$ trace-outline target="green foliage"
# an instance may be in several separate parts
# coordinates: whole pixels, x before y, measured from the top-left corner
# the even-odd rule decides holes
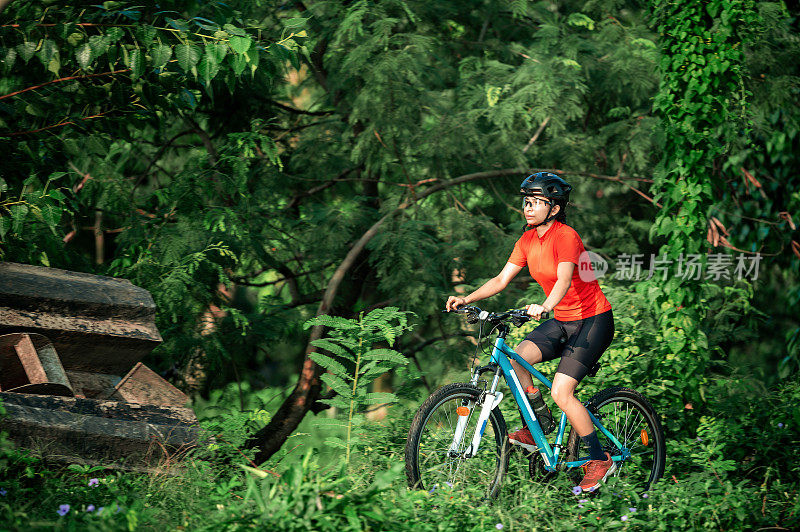
[[[37,54],[43,67],[57,76],[61,70],[69,71],[75,66],[88,73],[97,73],[104,69],[117,70],[127,66],[134,81],[146,73],[178,80],[188,73],[196,80],[202,79],[206,85],[218,74],[230,82],[232,73],[230,61],[224,61],[229,51],[241,56],[254,73],[259,63],[259,52],[250,50],[253,39],[246,29],[226,22],[222,25],[197,16],[182,16],[180,11],[153,11],[140,5],[133,5],[128,2],[92,6],[88,9],[72,6],[63,6],[59,12],[45,2],[29,2],[22,6],[10,6],[6,14],[13,19],[26,21],[35,20],[37,24],[25,24],[21,32],[7,32],[7,37],[17,39],[18,45],[6,40],[6,60],[4,66],[7,72],[13,69],[17,55],[26,64]],[[277,42],[285,48],[297,48],[298,44],[291,38],[298,35],[293,33]],[[48,19],[61,15],[70,17],[71,23],[64,25],[47,24]],[[176,2],[172,7],[181,10],[193,10],[192,2]],[[218,20],[226,20],[225,13],[216,6]],[[170,64],[174,52],[177,64]]]
[[[0,188],[1,259],[125,277],[153,293],[164,343],[147,361],[180,382],[196,363],[205,375],[196,404],[206,430],[218,439],[196,453],[193,472],[174,480],[120,474],[102,502],[127,508],[97,529],[160,528],[338,528],[489,529],[494,526],[574,530],[581,526],[669,529],[682,518],[697,528],[732,529],[797,525],[796,470],[785,453],[795,447],[796,433],[777,431],[766,411],[791,417],[789,396],[758,383],[796,379],[800,358],[798,258],[792,253],[798,207],[798,42],[795,18],[777,2],[650,2],[655,12],[612,0],[576,3],[394,0],[383,2],[315,3],[173,1],[158,9],[128,1],[78,7],[50,1],[10,2],[0,32],[0,144],[5,151]],[[615,310],[618,332],[598,377],[581,384],[581,397],[610,384],[630,384],[652,398],[668,430],[672,484],[665,482],[650,507],[604,494],[579,512],[563,484],[532,487],[522,474],[509,481],[508,498],[493,508],[472,508],[444,493],[406,493],[401,477],[387,490],[369,491],[376,476],[400,461],[407,421],[426,390],[403,369],[419,367],[428,386],[463,371],[472,349],[459,322],[439,315],[442,300],[455,288],[470,290],[496,274],[521,230],[513,192],[523,175],[509,173],[444,187],[415,203],[421,193],[477,171],[513,168],[558,169],[575,187],[568,218],[589,248],[604,254],[663,252],[670,256],[704,251],[708,217],[724,220],[732,246],[775,254],[757,283],[603,283]],[[336,394],[327,403],[354,414],[350,420],[334,418],[324,430],[297,432],[269,467],[293,469],[285,478],[245,479],[240,443],[269,420],[304,356],[307,322],[345,255],[378,219],[402,206],[402,211],[387,219],[344,277],[327,322],[337,333],[322,340],[313,359],[328,371],[325,380]],[[90,528],[93,516],[74,512],[57,522],[54,500],[85,506],[81,474],[13,452],[3,484],[15,499],[0,500],[3,523]],[[413,333],[399,330],[390,342],[378,328],[369,347],[355,347],[362,310],[389,303],[421,316]],[[346,474],[310,459],[305,464],[293,462],[295,444],[318,445],[327,438],[345,445]],[[521,277],[486,306],[504,308],[542,300],[540,290]],[[733,389],[768,405],[730,413],[715,399]],[[384,425],[363,421],[366,408],[397,398]],[[392,368],[394,396],[370,395],[369,383]],[[650,179],[661,211],[638,195]],[[396,351],[413,353],[415,365],[400,366]],[[757,433],[767,453],[743,443]],[[761,372],[736,373],[749,362]],[[731,459],[751,465],[732,471]]]
[[[282,474],[280,478],[248,476],[243,506],[249,508],[249,515],[241,523],[248,522],[255,526],[268,524],[281,530],[361,530],[390,523],[390,516],[381,502],[396,480],[401,469],[399,464],[387,471],[379,473],[371,484],[358,492],[346,491],[347,479],[339,475],[347,467],[343,464],[331,464],[323,468],[309,450],[301,460],[296,462]]]
[[[165,13],[122,2],[84,10],[35,3],[13,3],[3,13],[25,26],[22,33],[4,29],[0,39],[16,58],[18,41],[50,43],[42,49],[79,73],[78,50],[88,76],[136,65],[136,80],[127,73],[60,81],[0,101],[51,113],[14,126],[30,131],[56,124],[52,109],[76,123],[7,139],[15,164],[4,171],[15,198],[28,175],[66,170],[68,206],[54,235],[28,243],[18,238],[4,247],[5,259],[44,264],[43,247],[52,266],[126,277],[155,294],[164,344],[155,355],[162,369],[182,373],[192,360],[202,362],[211,376],[210,387],[232,381],[235,367],[257,372],[266,363],[283,369],[268,372],[282,379],[304,351],[301,327],[348,248],[381,216],[448,178],[497,167],[561,167],[576,181],[576,214],[601,237],[616,231],[629,240],[632,233],[613,224],[639,196],[622,183],[604,180],[604,201],[596,200],[597,184],[578,175],[623,172],[647,176],[654,160],[649,101],[657,85],[655,36],[636,9],[609,18],[611,6],[564,6],[555,12],[540,3],[516,2],[512,11],[483,2],[394,2],[309,5],[307,13],[274,3],[205,4],[177,2]],[[494,275],[518,232],[519,218],[506,204],[522,174],[450,186],[386,221],[342,283],[335,312],[351,318],[361,310],[393,298],[422,317],[421,337],[444,334],[433,308],[451,289],[455,271],[468,283]],[[10,67],[5,94],[60,79],[42,66],[29,70],[18,57]],[[77,22],[61,33],[46,25],[50,18]],[[102,229],[102,251],[86,228],[97,225]],[[106,111],[112,103],[117,110],[94,120],[76,120]],[[531,135],[547,120],[546,128],[530,146]]]
[[[659,64],[662,77],[658,93],[654,99],[653,110],[661,120],[663,131],[662,159],[655,171],[653,184],[654,200],[663,203],[649,234],[652,239],[665,242],[658,253],[673,261],[670,276],[666,282],[654,279],[641,283],[636,290],[646,295],[658,315],[660,355],[671,361],[670,368],[662,378],[666,384],[682,380],[681,393],[684,400],[697,403],[703,400],[702,388],[707,382],[706,375],[713,357],[714,344],[710,344],[705,323],[715,315],[704,295],[716,289],[706,281],[685,279],[678,275],[677,265],[684,256],[705,252],[705,240],[713,197],[714,168],[717,161],[748,136],[747,91],[741,90],[745,74],[743,48],[759,18],[752,2],[691,2],[678,8],[670,2],[653,1],[654,24],[659,34],[662,53]],[[732,289],[740,295],[752,295],[752,289]],[[746,303],[741,310],[746,312],[751,309]]]
[[[77,529],[98,531],[117,530],[136,530],[147,511],[145,507],[145,498],[136,494],[157,479],[150,481],[146,478],[107,471],[103,466],[94,467],[73,465],[65,468],[56,468],[25,451],[14,451],[9,453],[7,467],[0,478],[0,520],[11,529],[50,530],[66,526],[73,530]]]
[[[4,471],[7,467],[8,459],[8,455],[14,447],[8,439],[7,440],[7,435],[4,431],[0,431],[0,471]],[[0,400],[0,420],[2,420],[6,413]]]
[[[696,438],[681,438],[671,451],[673,460],[678,468],[698,471],[710,468],[723,479],[733,479],[743,476],[761,480],[765,483],[774,482],[790,485],[800,481],[800,467],[793,463],[793,450],[799,439],[800,406],[797,401],[800,396],[800,386],[797,380],[786,381],[770,393],[741,378],[717,379],[710,387],[707,394],[712,407],[708,414],[700,416]],[[743,397],[759,398],[743,406]]]
[[[41,245],[27,254],[26,259],[31,262],[38,262],[49,266],[48,252],[56,256],[58,247],[52,244],[53,237],[59,235],[62,216],[70,211],[70,202],[66,193],[67,188],[58,184],[66,177],[66,172],[53,172],[42,182],[36,175],[32,175],[23,182],[18,195],[9,194],[8,183],[0,176],[0,259],[4,258],[4,250],[7,245],[19,245],[23,242],[39,240],[51,245]]]
[[[233,8],[223,3],[172,2],[162,10],[132,2],[109,2],[84,7],[44,2],[13,2],[3,9],[4,24],[0,31],[0,143],[7,155],[0,180],[0,259],[127,277],[152,291],[160,310],[159,325],[167,340],[165,369],[199,358],[212,369],[228,364],[234,343],[209,333],[202,320],[210,305],[218,305],[231,320],[219,328],[239,336],[262,325],[214,291],[229,281],[238,266],[259,268],[268,235],[256,235],[263,227],[254,208],[274,201],[272,165],[280,167],[278,149],[264,126],[271,114],[245,102],[237,114],[229,103],[246,94],[269,99],[275,77],[280,78],[302,47],[305,35],[299,27],[286,32],[277,15],[260,16],[270,9],[249,3]],[[255,254],[242,253],[252,240],[260,242]],[[266,192],[263,198],[247,197],[252,188]],[[225,131],[217,138],[221,117],[225,117]],[[180,138],[183,148],[173,146]]]
[[[796,483],[797,468],[793,450],[797,443],[799,385],[795,382],[743,404],[742,397],[755,397],[754,393],[723,382],[713,390],[716,416],[703,418],[697,434],[669,444],[668,473],[646,496],[616,491],[613,481],[597,494],[582,501],[571,494],[572,480],[562,474],[549,483],[533,483],[527,476],[527,460],[515,453],[499,499],[492,505],[478,505],[443,486],[431,492],[407,490],[402,468],[402,448],[414,407],[397,406],[400,416],[364,428],[370,443],[347,469],[342,459],[325,459],[311,448],[265,464],[263,469],[245,472],[224,460],[207,462],[190,458],[177,476],[99,471],[89,467],[63,468],[23,453],[11,454],[10,467],[0,474],[0,487],[7,493],[0,497],[0,518],[6,527],[25,530],[72,529],[104,531],[123,531],[155,529],[234,530],[253,527],[292,531],[308,530],[355,531],[366,530],[478,531],[493,529],[499,522],[505,530],[575,530],[585,526],[591,529],[674,530],[677,522],[686,529],[741,530],[774,526],[792,529],[799,525]],[[70,504],[70,512],[62,517],[56,513],[61,504]],[[90,478],[98,478],[97,486],[89,487]]]
[[[243,383],[231,383],[225,388],[212,390],[207,399],[197,398],[192,405],[202,428],[200,436],[200,445],[191,453],[194,458],[208,461],[212,468],[219,466],[224,469],[229,469],[231,464],[253,459],[254,451],[245,447],[245,442],[256,432],[267,424],[271,417],[270,413],[276,406],[271,402],[280,395],[272,389],[253,391],[248,382]]]
[[[327,438],[326,444],[345,449],[345,464],[349,467],[351,449],[365,445],[353,430],[364,422],[364,410],[369,406],[397,402],[396,394],[384,392],[368,392],[369,385],[378,377],[398,367],[408,364],[409,360],[393,349],[372,347],[379,341],[392,346],[400,335],[412,329],[407,318],[414,313],[399,311],[398,307],[387,307],[373,310],[367,314],[360,313],[358,319],[347,319],[334,316],[322,315],[307,321],[303,327],[322,326],[329,329],[328,337],[312,341],[315,347],[329,353],[317,352],[310,355],[312,360],[327,370],[322,379],[335,395],[331,398],[319,401],[334,408],[346,410],[346,421],[333,418],[316,420],[317,425],[346,427],[345,439],[334,436]]]

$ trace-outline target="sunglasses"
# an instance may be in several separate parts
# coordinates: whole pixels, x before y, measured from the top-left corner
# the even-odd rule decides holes
[[[523,210],[526,208],[533,208],[535,209],[543,205],[550,206],[552,205],[552,202],[538,197],[533,198],[531,197],[524,197],[522,200],[522,206]]]

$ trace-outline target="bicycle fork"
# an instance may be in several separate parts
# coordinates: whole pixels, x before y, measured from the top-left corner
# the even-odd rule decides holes
[[[504,395],[502,392],[496,391],[497,384],[499,379],[499,374],[495,374],[491,389],[483,394],[483,404],[476,425],[474,434],[471,443],[463,453],[461,457],[466,458],[470,458],[476,455],[487,423],[492,410],[498,406],[502,400]],[[455,455],[459,452],[469,418],[474,406],[474,402],[469,402],[466,406],[466,411],[458,414],[458,420],[454,436],[448,454]]]

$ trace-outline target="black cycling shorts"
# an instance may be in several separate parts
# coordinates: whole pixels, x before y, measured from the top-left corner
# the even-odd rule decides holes
[[[565,374],[580,381],[585,377],[612,341],[614,334],[614,321],[611,309],[600,314],[584,319],[572,321],[560,321],[553,318],[542,323],[526,336],[525,340],[531,341],[542,351],[543,361],[551,360],[561,357],[556,372]]]

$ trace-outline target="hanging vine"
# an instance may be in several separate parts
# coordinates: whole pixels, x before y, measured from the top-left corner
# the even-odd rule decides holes
[[[652,0],[653,26],[660,36],[661,54],[660,64],[661,83],[653,104],[654,112],[660,120],[663,133],[662,158],[656,170],[652,189],[654,200],[662,204],[650,234],[651,239],[665,242],[659,253],[672,266],[667,281],[653,279],[639,285],[653,303],[658,314],[663,358],[659,362],[663,379],[667,384],[681,378],[687,385],[671,399],[677,406],[703,400],[703,387],[715,347],[709,347],[702,325],[708,311],[706,299],[710,291],[719,288],[703,279],[682,276],[681,268],[689,255],[699,255],[701,265],[706,265],[706,238],[710,208],[713,202],[712,183],[720,177],[721,162],[730,151],[731,146],[749,135],[746,107],[748,94],[744,87],[744,51],[750,30],[759,23],[753,0],[728,1],[724,0],[675,2],[664,0]],[[725,287],[747,302],[752,286]]]

